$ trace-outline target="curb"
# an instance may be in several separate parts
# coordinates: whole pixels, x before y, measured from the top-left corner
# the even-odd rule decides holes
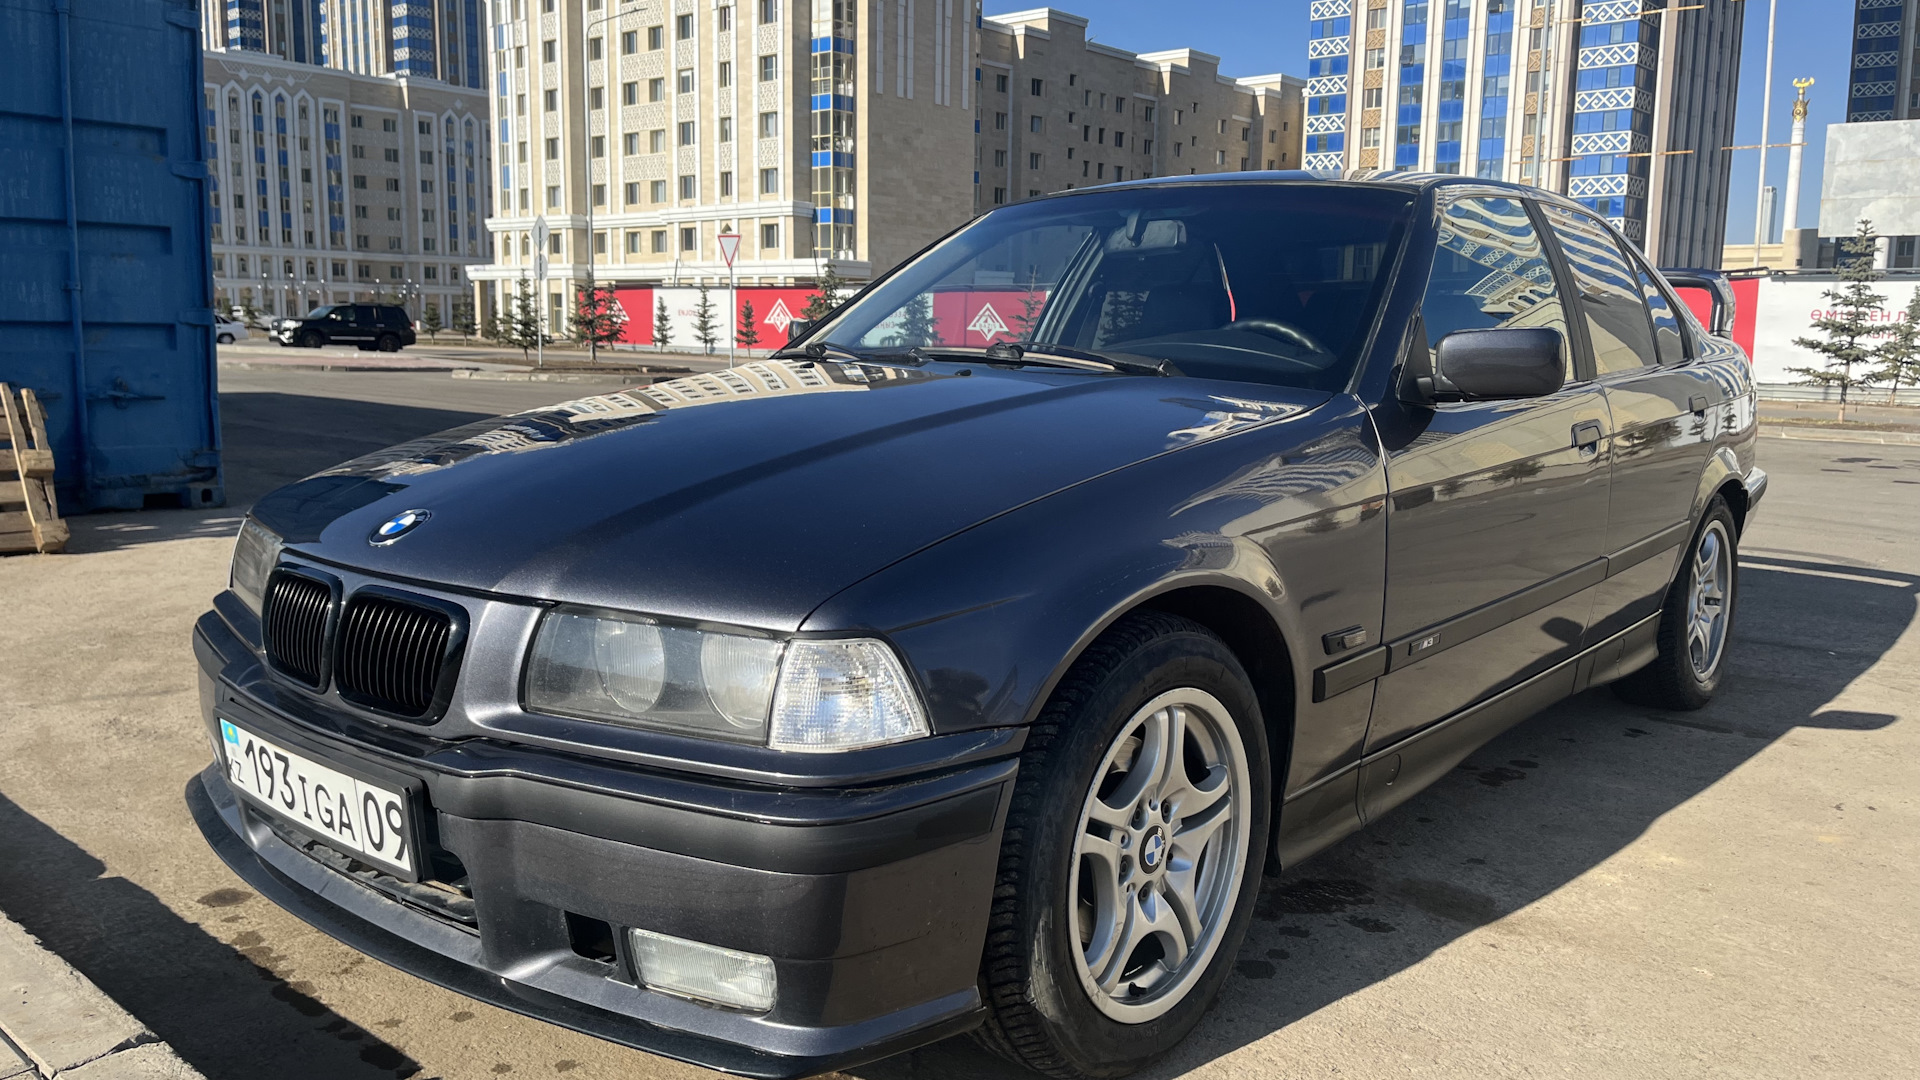
[[[0,914],[0,1080],[203,1080],[202,1075],[182,1060],[166,1044],[59,957],[49,951],[18,924]]]
[[[558,372],[536,371],[531,372],[489,371],[470,369],[457,369],[450,372],[451,378],[484,381],[525,382],[594,383],[613,381],[619,381],[629,385],[647,384],[657,380],[681,377],[677,375],[624,371],[586,372]]]
[[[1864,443],[1891,445],[1920,445],[1920,432],[1858,431],[1837,430],[1793,425],[1769,424],[1762,420],[1758,426],[1761,435],[1795,440]]]
[[[433,373],[470,371],[476,369],[439,365],[420,365],[408,366],[343,363],[336,364],[320,362],[312,363],[270,363],[222,362],[217,366],[228,369],[251,371],[365,372]]]

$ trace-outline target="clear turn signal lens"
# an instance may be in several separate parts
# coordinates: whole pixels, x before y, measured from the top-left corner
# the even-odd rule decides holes
[[[927,735],[930,729],[921,701],[894,652],[882,642],[863,639],[837,640],[801,640],[788,642],[774,698],[767,745],[775,749],[803,752],[833,752],[893,743]]]
[[[629,935],[640,981],[650,988],[689,998],[753,1012],[770,1011],[776,999],[776,972],[770,957],[715,946],[635,928]]]

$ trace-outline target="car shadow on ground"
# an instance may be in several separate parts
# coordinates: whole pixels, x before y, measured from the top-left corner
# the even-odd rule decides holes
[[[303,983],[285,981],[269,970],[277,957],[258,932],[242,931],[230,946],[176,913],[151,893],[123,877],[106,875],[105,865],[0,794],[0,868],[0,909],[176,1050],[182,1058],[212,1078],[250,1075],[259,1057],[249,1045],[236,1045],[233,1032],[247,1032],[247,1042],[275,1046],[277,1058],[302,1060],[301,1077],[330,1078],[412,1077],[422,1070],[410,1057],[315,999]],[[208,921],[240,921],[244,904],[256,907],[270,903],[241,888],[220,888],[197,899],[200,914]]]
[[[1711,786],[1799,727],[1862,731],[1885,727],[1894,716],[1826,708],[1851,683],[1880,659],[1914,620],[1920,577],[1768,555],[1763,566],[1743,561],[1730,674],[1714,703],[1699,712],[1673,713],[1627,704],[1604,687],[1555,706],[1489,743],[1447,776],[1378,823],[1264,885],[1249,934],[1219,1002],[1185,1042],[1142,1078],[1173,1077],[1238,1049],[1417,963],[1468,933],[1544,898],[1634,843],[1653,822]],[[963,1037],[848,1072],[864,1080],[949,1080],[1029,1076]]]

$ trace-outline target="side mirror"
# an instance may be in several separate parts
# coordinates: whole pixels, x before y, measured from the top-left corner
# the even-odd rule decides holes
[[[1492,400],[1539,397],[1557,392],[1565,382],[1561,334],[1547,328],[1495,328],[1456,331],[1441,339],[1434,353],[1435,397],[1469,400]]]
[[[788,326],[788,343],[793,342],[805,336],[811,329],[814,324],[814,320],[793,319]]]

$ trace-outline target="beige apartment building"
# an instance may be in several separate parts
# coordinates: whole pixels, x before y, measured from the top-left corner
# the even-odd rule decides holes
[[[320,19],[317,4],[290,12],[286,5],[244,1],[203,9],[204,91],[215,303],[222,310],[269,316],[299,314],[326,303],[379,300],[403,304],[417,321],[431,309],[446,326],[473,295],[466,269],[491,260],[491,146],[485,91],[388,66],[362,72],[340,66],[343,32],[329,44],[322,27],[344,28]],[[344,12],[348,0],[329,0]]]
[[[574,290],[589,277],[620,286],[674,287],[729,280],[714,237],[729,231],[742,237],[734,269],[741,287],[810,284],[830,266],[853,281],[883,272],[942,234],[993,206],[1077,186],[1177,173],[1299,167],[1303,81],[1287,75],[1234,80],[1219,75],[1217,58],[1190,49],[1137,55],[1086,40],[1087,19],[1048,9],[981,18],[978,0],[643,0],[494,0],[488,36],[497,158],[494,262],[471,270],[481,311],[492,311],[545,267],[544,306],[558,332]],[[545,251],[536,250],[537,222],[549,229]]]

